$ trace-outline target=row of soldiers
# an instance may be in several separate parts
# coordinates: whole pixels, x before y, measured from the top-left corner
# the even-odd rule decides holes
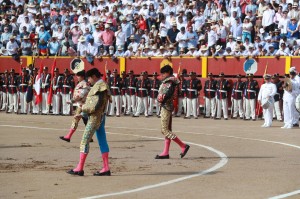
[[[50,107],[47,101],[50,90],[51,88],[53,93],[52,104],[52,111],[54,115],[70,115],[71,111],[71,107],[68,103],[72,97],[73,89],[74,91],[75,83],[73,77],[68,69],[64,69],[64,75],[60,75],[58,68],[55,68],[53,78],[48,70],[48,67],[44,66],[40,78],[40,86],[42,98],[42,102],[38,104],[36,102],[36,81],[38,81],[38,69],[33,67],[31,71],[23,67],[20,75],[16,75],[15,70],[11,68],[10,72],[6,71],[2,75],[0,79],[0,103],[1,111],[5,111],[8,113],[12,113],[25,114],[29,113],[36,114],[49,114],[50,110]]]
[[[185,119],[189,119],[193,116],[196,120],[200,114],[199,103],[200,90],[204,90],[204,118],[221,119],[222,113],[225,120],[228,120],[228,102],[231,102],[231,117],[235,119],[239,117],[246,120],[256,120],[257,110],[256,101],[259,90],[259,85],[257,81],[253,79],[253,74],[247,74],[247,81],[243,82],[241,74],[236,76],[237,80],[233,84],[225,78],[224,73],[220,73],[217,81],[211,72],[208,75],[208,80],[204,81],[204,87],[194,71],[188,74],[184,68],[179,75],[180,83],[180,88],[178,94],[178,100],[173,113],[175,117],[179,117],[183,114]],[[9,72],[5,71],[0,82],[0,104],[1,110],[7,110],[8,113],[12,112],[24,114],[30,113],[35,114],[49,114],[50,110],[47,101],[50,89],[52,89],[53,94],[52,107],[52,113],[55,115],[70,115],[72,111],[71,101],[75,84],[73,77],[68,69],[64,69],[64,74],[60,75],[58,67],[54,69],[54,76],[52,77],[48,70],[48,67],[44,67],[41,77],[42,104],[36,105],[35,95],[33,94],[32,100],[28,100],[28,96],[27,91],[29,87],[33,88],[33,92],[35,93],[34,86],[38,72],[35,67],[31,72],[23,68],[20,76],[15,75],[14,68]],[[142,72],[138,78],[131,69],[127,74],[124,70],[120,76],[115,68],[112,73],[108,70],[104,79],[107,81],[112,93],[112,100],[107,109],[108,116],[132,115],[134,117],[138,117],[143,114],[147,117],[151,116],[155,113],[160,118],[160,109],[157,100],[158,90],[161,83],[155,71],[150,78],[146,71]],[[282,120],[281,101],[283,93],[282,82],[279,78],[279,74],[274,74],[272,78],[277,87],[277,93],[275,96],[275,114],[278,120]],[[18,101],[20,104],[20,109],[18,109]]]
[[[221,119],[222,113],[225,120],[228,120],[228,102],[231,101],[231,116],[234,120],[239,117],[246,120],[256,120],[256,117],[259,113],[256,105],[257,97],[259,90],[259,85],[257,81],[253,79],[253,74],[247,74],[247,80],[242,82],[242,75],[236,75],[237,81],[233,83],[225,79],[224,73],[219,73],[219,80],[215,79],[212,73],[208,74],[209,79],[204,82],[204,118]],[[137,118],[141,113],[147,117],[153,115],[155,106],[158,118],[160,114],[158,103],[156,99],[158,94],[158,90],[161,83],[156,72],[152,74],[153,78],[149,78],[146,71],[141,73],[139,77],[135,77],[132,69],[127,74],[123,71],[119,77],[115,68],[111,76],[108,70],[108,81],[112,94],[112,102],[108,116],[120,116],[123,106],[123,115],[132,115]],[[202,87],[201,80],[197,78],[197,74],[193,71],[188,74],[186,70],[179,74],[180,84],[180,88],[178,94],[178,101],[177,108],[173,113],[176,117],[180,117],[183,113],[185,119],[189,119],[193,116],[196,120],[200,114],[199,105],[199,98]],[[277,92],[275,96],[275,111],[277,120],[282,121],[282,97],[283,93],[282,82],[279,78],[279,74],[274,74],[272,78],[277,87]]]

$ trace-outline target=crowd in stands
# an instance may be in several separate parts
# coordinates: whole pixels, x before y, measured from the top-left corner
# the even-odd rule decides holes
[[[193,57],[210,56],[243,56],[247,57],[264,56],[295,56],[300,55],[300,20],[299,2],[291,0],[202,0],[191,1],[187,0],[148,0],[144,1],[138,0],[134,2],[130,0],[85,0],[81,1],[75,0],[70,1],[64,0],[0,0],[0,55],[7,55],[17,59],[20,55],[27,56],[80,56],[92,63],[94,59],[104,56],[124,57],[187,56]]]

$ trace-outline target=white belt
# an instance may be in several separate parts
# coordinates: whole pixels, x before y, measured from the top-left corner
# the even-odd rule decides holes
[[[215,92],[217,90],[211,89],[206,89],[206,91],[211,91]]]
[[[48,86],[50,84],[46,83],[48,84],[42,84],[42,86]]]
[[[158,89],[153,89],[153,88],[150,90],[154,91],[158,91]]]
[[[114,89],[118,89],[119,91],[119,87],[115,87],[113,86],[110,88]]]
[[[136,89],[136,87],[127,87],[130,89]]]
[[[9,87],[17,87],[14,85],[9,85]]]
[[[21,84],[18,86],[27,86],[27,84]]]
[[[3,87],[7,87],[7,85],[3,85]]]
[[[181,91],[185,91],[185,89],[181,89]]]
[[[192,91],[197,92],[197,90],[195,89],[187,89],[188,91]]]
[[[255,90],[251,90],[247,89],[247,92],[257,92]]]
[[[281,95],[279,93],[275,93],[275,95]]]
[[[71,87],[67,85],[63,85],[63,87],[68,88],[69,88]]]
[[[225,90],[219,90],[219,92],[227,93],[227,91]]]
[[[139,88],[138,90],[143,91],[143,90],[147,91],[148,89],[143,88]]]
[[[242,91],[240,90],[234,90],[234,92],[238,92],[242,93]]]

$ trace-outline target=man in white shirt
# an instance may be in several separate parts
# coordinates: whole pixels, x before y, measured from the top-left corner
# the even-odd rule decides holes
[[[208,47],[210,47],[216,44],[216,43],[218,39],[218,37],[216,31],[214,30],[214,26],[212,27],[208,26],[207,33],[208,37],[207,35],[208,41]]]
[[[116,40],[116,46],[120,46],[125,47],[126,39],[125,34],[122,30],[122,26],[120,25],[119,24],[117,32],[115,32]]]
[[[83,36],[82,36],[78,39],[77,54],[78,56],[82,56],[84,57],[86,56],[88,44],[87,45],[86,38]]]
[[[176,39],[177,43],[178,41],[178,46],[179,48],[183,48],[186,49],[187,47],[187,35],[185,29],[185,27],[181,27],[180,30],[181,31],[177,34]]]
[[[275,15],[275,12],[272,8],[271,10],[272,5],[271,4],[267,4],[269,5],[265,8],[267,8],[263,13],[262,21],[262,25],[266,32],[268,32],[273,29],[273,28],[274,22],[273,24],[273,19]]]
[[[94,43],[98,46],[99,49],[100,47],[100,46],[104,45],[103,44],[100,38],[101,33],[99,25],[96,25],[95,28],[95,30],[92,35],[94,39]]]
[[[16,41],[15,42],[15,38],[16,37],[12,36],[10,37],[10,41],[7,42],[6,49],[8,53],[8,55],[17,55],[19,47]]]
[[[276,57],[285,56],[291,56],[291,55],[290,51],[288,47],[287,48],[285,43],[281,43],[280,47],[276,53],[275,55]]]
[[[279,30],[280,28],[281,36],[285,36],[287,34],[287,30],[289,22],[290,21],[287,17],[287,11],[283,11],[283,16],[279,21],[278,26]]]
[[[260,127],[268,128],[266,127],[271,127],[272,123],[273,116],[274,98],[275,93],[276,95],[277,90],[276,85],[272,83],[271,82],[271,75],[267,74],[265,74],[264,77],[265,82],[261,87],[258,96],[258,102],[263,108],[264,124]],[[265,103],[269,103],[269,105],[265,107],[264,106]]]
[[[123,57],[129,58],[133,56],[134,56],[133,47],[131,46],[129,46],[127,51],[125,51],[125,54],[124,52]]]
[[[123,57],[124,55],[123,49],[122,46],[118,46],[116,53],[115,51],[114,57]]]

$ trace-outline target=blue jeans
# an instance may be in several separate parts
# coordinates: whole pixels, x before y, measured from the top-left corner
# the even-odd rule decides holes
[[[248,38],[250,43],[252,42],[251,39],[251,33],[245,32],[243,32],[242,35],[242,42],[244,43],[246,38]]]

